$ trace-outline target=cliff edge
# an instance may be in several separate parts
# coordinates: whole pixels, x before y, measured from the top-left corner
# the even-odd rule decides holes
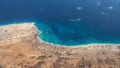
[[[24,23],[22,24],[14,24],[2,26],[0,26],[0,68],[120,68],[120,45],[111,45],[107,44],[103,45],[96,44],[87,46],[71,47],[64,47],[58,46],[41,41],[41,40],[39,37],[40,32],[35,26],[33,23]]]

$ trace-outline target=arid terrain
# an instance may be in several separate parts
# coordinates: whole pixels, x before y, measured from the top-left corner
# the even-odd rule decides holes
[[[39,36],[41,32],[35,27],[33,23],[26,23],[22,24],[14,24],[10,25],[0,26],[0,68],[120,68],[120,45],[110,44],[106,44],[102,45],[96,44],[86,46],[72,47],[65,47],[49,44],[40,40]]]

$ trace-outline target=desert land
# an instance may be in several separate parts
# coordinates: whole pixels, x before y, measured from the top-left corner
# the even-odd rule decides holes
[[[85,46],[69,47],[60,46],[56,45],[50,44],[41,40],[39,37],[39,36],[41,33],[34,24],[35,23],[23,23],[21,24],[12,24],[8,25],[0,26],[0,68],[120,68],[120,45],[116,44],[103,44],[101,45],[97,44],[93,44]]]

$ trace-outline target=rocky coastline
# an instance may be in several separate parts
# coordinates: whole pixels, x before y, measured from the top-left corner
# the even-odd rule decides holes
[[[86,46],[68,47],[57,46],[52,44],[47,43],[43,41],[39,38],[39,34],[41,33],[34,24],[35,23],[25,23],[21,24],[14,24],[2,26],[0,26],[0,68],[120,68],[120,45],[114,44],[103,44],[101,45],[97,44]]]

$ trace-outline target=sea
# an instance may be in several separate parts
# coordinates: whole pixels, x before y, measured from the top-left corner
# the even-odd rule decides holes
[[[35,26],[42,32],[39,37],[44,41],[50,43],[57,45],[64,46],[81,46],[91,44],[120,44],[120,1],[118,0],[0,0],[0,25],[15,24],[23,23],[28,22],[35,22]]]

